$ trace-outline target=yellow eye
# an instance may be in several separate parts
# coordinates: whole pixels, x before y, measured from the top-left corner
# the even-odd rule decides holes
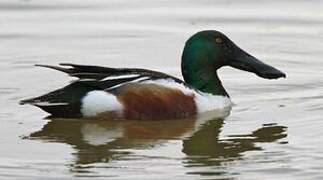
[[[223,42],[222,38],[218,37],[215,39],[216,43],[220,43],[219,44]]]

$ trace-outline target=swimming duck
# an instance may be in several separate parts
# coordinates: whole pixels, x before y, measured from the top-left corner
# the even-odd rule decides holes
[[[62,88],[41,96],[20,101],[20,104],[30,104],[38,107],[49,113],[54,117],[71,118],[127,119],[156,119],[179,118],[194,116],[206,112],[215,112],[217,117],[223,117],[227,115],[231,108],[231,102],[228,94],[222,85],[217,73],[218,69],[224,66],[229,66],[246,71],[254,73],[262,78],[271,79],[286,77],[284,73],[277,69],[262,62],[241,49],[222,33],[214,30],[206,30],[195,34],[187,40],[182,56],[181,68],[184,81],[180,79],[164,73],[147,69],[117,68],[83,65],[64,63],[59,66],[43,65],[36,65],[57,70],[66,73],[71,76],[79,79]]]

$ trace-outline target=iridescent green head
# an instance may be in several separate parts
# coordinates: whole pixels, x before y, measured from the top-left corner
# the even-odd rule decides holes
[[[228,94],[223,87],[221,82],[217,74],[218,69],[224,66],[229,66],[246,71],[255,73],[257,75],[263,78],[270,79],[275,79],[286,76],[285,74],[277,69],[262,62],[241,49],[222,33],[214,30],[200,31],[188,39],[185,45],[182,57],[182,72],[185,82],[202,91],[216,95],[228,96]]]

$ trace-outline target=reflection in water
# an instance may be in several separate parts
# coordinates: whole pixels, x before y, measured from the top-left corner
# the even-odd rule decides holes
[[[76,151],[74,154],[76,159],[72,171],[82,172],[77,169],[85,165],[96,163],[107,163],[112,160],[119,161],[117,160],[131,153],[131,149],[149,149],[173,139],[183,140],[183,146],[182,150],[187,156],[183,161],[186,167],[206,166],[215,167],[223,166],[223,162],[226,162],[241,158],[243,152],[262,149],[254,143],[263,142],[273,142],[282,138],[286,137],[285,131],[285,127],[273,124],[264,126],[254,131],[250,134],[231,136],[225,139],[218,139],[223,125],[223,119],[215,119],[204,121],[194,119],[176,120],[152,121],[99,121],[77,120],[68,120],[56,119],[50,121],[39,131],[33,133],[28,137],[31,139],[40,139],[48,141],[61,142],[71,145]],[[202,172],[196,172],[191,174],[210,175],[215,175],[218,173]]]
[[[201,127],[199,131],[195,132],[192,136],[184,141],[183,147],[183,151],[188,157],[185,163],[187,167],[207,166],[214,167],[222,167],[224,162],[236,160],[242,157],[244,152],[256,150],[262,150],[261,147],[256,145],[256,143],[265,142],[273,142],[283,138],[287,136],[286,131],[286,127],[273,124],[268,124],[254,131],[250,134],[240,135],[231,135],[223,140],[218,137],[221,131],[221,127],[223,126],[223,120],[213,120],[208,122]],[[224,174],[223,169],[218,169],[211,172],[194,172],[189,174],[211,175],[215,175]]]
[[[33,139],[42,139],[50,141],[61,142],[69,144],[78,151],[75,154],[77,159],[75,163],[78,164],[87,164],[101,162],[107,162],[118,157],[120,155],[127,153],[123,151],[114,151],[120,149],[144,149],[151,148],[170,139],[177,139],[184,136],[195,128],[195,122],[193,119],[154,121],[105,121],[75,120],[53,119],[55,120],[50,121],[39,131],[32,133],[29,137]]]

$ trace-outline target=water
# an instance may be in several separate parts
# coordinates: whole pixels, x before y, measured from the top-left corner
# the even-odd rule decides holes
[[[238,1],[209,0],[195,1],[156,1],[140,0],[132,1],[118,0],[104,1],[96,0],[87,2],[72,0],[68,1],[56,0],[46,2],[37,0],[21,1],[1,0],[0,5],[0,112],[0,179],[109,179],[255,179],[323,179],[323,147],[322,143],[323,81],[322,51],[323,43],[323,1],[256,1],[252,0]],[[27,106],[18,106],[18,100],[39,95],[67,84],[72,79],[61,73],[45,69],[33,67],[34,63],[55,64],[66,62],[102,65],[116,67],[135,67],[155,69],[180,77],[180,57],[185,40],[194,33],[204,29],[216,29],[222,31],[249,53],[282,70],[287,74],[287,79],[268,81],[254,75],[229,68],[223,68],[220,73],[226,88],[235,104],[230,116],[224,120],[213,119],[207,116],[197,119],[158,121],[99,122],[78,120],[55,120],[43,119],[48,115],[35,107]]]

